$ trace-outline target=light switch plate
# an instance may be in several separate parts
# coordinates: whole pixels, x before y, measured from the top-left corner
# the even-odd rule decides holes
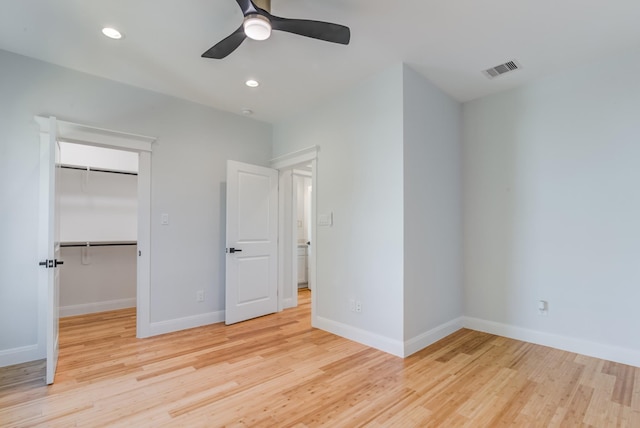
[[[333,216],[332,212],[327,214],[318,214],[318,225],[321,226],[332,226],[333,222]]]
[[[169,215],[167,213],[163,213],[162,215],[161,213],[161,224],[164,225],[168,225],[169,223]]]

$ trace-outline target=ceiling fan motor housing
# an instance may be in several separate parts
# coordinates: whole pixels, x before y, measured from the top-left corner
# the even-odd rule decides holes
[[[254,5],[270,13],[271,11],[271,0],[253,0]]]

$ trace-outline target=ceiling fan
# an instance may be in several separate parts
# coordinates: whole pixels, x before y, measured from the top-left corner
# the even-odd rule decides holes
[[[202,54],[204,58],[222,59],[232,53],[248,37],[255,40],[266,40],[270,35],[272,30],[278,30],[335,43],[347,45],[350,40],[350,31],[348,27],[337,24],[311,20],[293,19],[278,17],[270,14],[271,7],[271,0],[236,0],[242,11],[244,17],[243,24],[233,33]]]

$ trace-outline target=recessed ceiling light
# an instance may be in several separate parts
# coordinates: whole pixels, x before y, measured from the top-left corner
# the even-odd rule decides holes
[[[246,86],[254,88],[259,86],[259,82],[253,79],[250,79],[245,82]]]
[[[121,32],[114,28],[110,27],[106,27],[102,29],[102,33],[107,37],[117,40],[121,39],[123,36]]]
[[[248,116],[253,114],[253,111],[250,109],[247,108],[242,110],[242,114]]]

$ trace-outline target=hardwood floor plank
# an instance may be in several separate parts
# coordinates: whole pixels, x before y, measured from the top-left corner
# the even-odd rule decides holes
[[[404,360],[310,327],[310,295],[306,289],[299,296],[300,307],[231,326],[217,324],[145,339],[135,339],[135,309],[128,309],[61,319],[60,330],[60,361],[55,385],[45,386],[43,361],[0,369],[0,427],[58,427],[81,426],[140,427],[184,426],[193,427],[354,427],[480,427],[535,426],[640,427],[640,369],[558,350],[463,329]]]
[[[579,385],[571,403],[567,408],[565,415],[560,425],[569,426],[579,426],[585,423],[586,412],[589,406],[593,392],[592,388],[581,385]]]
[[[602,372],[616,377],[612,399],[615,402],[624,406],[631,406],[631,403],[634,386],[634,368],[632,367],[617,363],[607,361],[603,367]]]

